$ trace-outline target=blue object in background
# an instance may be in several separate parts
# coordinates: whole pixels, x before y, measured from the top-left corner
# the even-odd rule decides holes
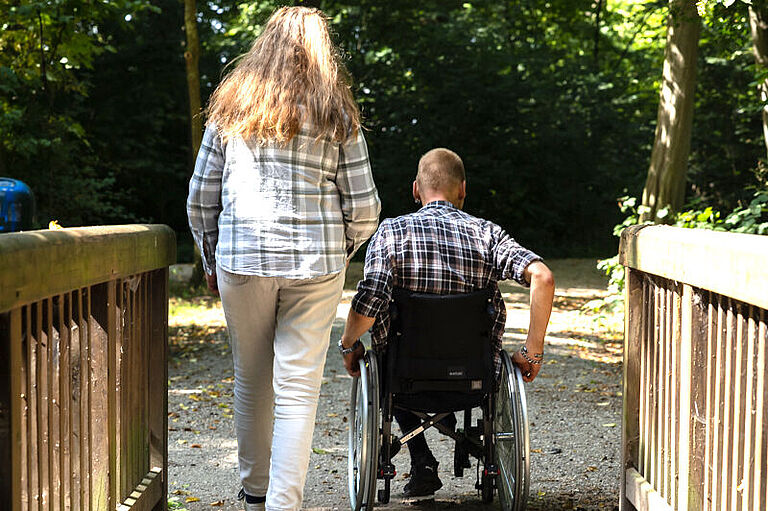
[[[7,232],[15,232],[25,230],[31,230],[35,213],[35,204],[34,195],[31,189],[23,182],[15,179],[0,177],[0,233]]]

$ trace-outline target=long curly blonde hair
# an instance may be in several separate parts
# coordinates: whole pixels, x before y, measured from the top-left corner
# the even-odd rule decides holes
[[[249,51],[241,57],[234,69],[223,80],[212,95],[207,108],[208,123],[214,123],[225,141],[237,135],[247,139],[252,137],[262,143],[285,144],[297,134],[303,123],[311,123],[317,131],[315,135],[319,138],[326,136],[342,143],[360,129],[360,114],[351,92],[348,75],[330,38],[326,18],[320,10],[306,7],[282,7],[273,14]]]

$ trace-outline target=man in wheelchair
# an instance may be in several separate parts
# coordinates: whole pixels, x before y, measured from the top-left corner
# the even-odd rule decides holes
[[[487,290],[491,306],[488,310],[491,317],[489,337],[492,343],[493,360],[489,369],[497,378],[501,370],[502,337],[505,329],[506,309],[496,282],[510,278],[525,286],[530,286],[530,323],[526,343],[512,355],[512,361],[520,370],[526,383],[533,381],[541,368],[545,332],[551,310],[554,293],[554,280],[551,272],[536,254],[522,247],[499,226],[489,221],[474,217],[462,211],[466,190],[465,170],[461,158],[450,150],[439,148],[428,152],[419,160],[417,177],[413,184],[413,198],[423,205],[417,212],[385,220],[371,239],[366,255],[363,280],[359,283],[339,345],[347,371],[353,376],[360,376],[359,363],[365,351],[358,338],[370,328],[373,347],[386,345],[390,331],[393,300],[397,292],[427,293],[437,295],[455,295]],[[403,490],[406,496],[430,496],[443,485],[437,474],[438,465],[422,433],[408,440],[411,462],[410,479]],[[421,422],[412,411],[395,408],[393,413],[403,433],[417,428]],[[452,413],[441,420],[451,430],[457,421]]]

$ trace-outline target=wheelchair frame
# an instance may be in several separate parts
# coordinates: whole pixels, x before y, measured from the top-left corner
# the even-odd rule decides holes
[[[464,429],[453,431],[438,422],[452,412],[431,414],[410,410],[424,422],[398,439],[391,432],[394,405],[388,382],[382,381],[379,361],[381,353],[367,351],[360,364],[361,376],[353,379],[350,405],[348,477],[350,502],[353,511],[373,509],[375,497],[382,504],[389,502],[392,478],[397,474],[391,460],[394,444],[404,445],[414,436],[433,426],[456,441],[454,456],[454,476],[461,477],[465,468],[471,468],[469,456],[475,457],[484,467],[476,486],[486,503],[492,502],[494,490],[498,489],[503,511],[521,511],[525,509],[529,488],[530,460],[530,444],[525,390],[521,373],[513,364],[508,353],[503,350],[501,376],[495,389],[483,396],[480,405],[482,416],[475,427],[471,425],[471,408],[464,410]],[[377,479],[383,479],[383,488],[377,490]]]

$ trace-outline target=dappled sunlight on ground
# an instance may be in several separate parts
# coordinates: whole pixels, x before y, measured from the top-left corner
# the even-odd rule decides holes
[[[605,279],[590,260],[546,261],[553,270],[557,284],[554,307],[545,343],[545,362],[535,382],[526,385],[531,429],[531,489],[527,508],[533,511],[557,509],[612,510],[618,501],[618,478],[621,398],[622,314],[596,311],[593,301],[606,296]],[[232,363],[220,299],[212,296],[184,296],[171,297],[169,325],[170,362],[169,387],[169,492],[190,511],[210,509],[240,510],[242,505],[233,498],[239,488],[233,417],[233,390]],[[347,509],[346,457],[348,398],[351,379],[345,372],[335,347],[330,345],[324,374],[304,503],[304,509]],[[451,478],[452,444],[430,430],[427,435],[439,460],[444,488],[432,499],[411,502],[400,494],[408,468],[407,455],[397,455],[398,476],[393,482],[393,500],[382,509],[496,509],[482,504],[474,487],[474,473],[461,478]],[[514,351],[525,341],[529,319],[529,290],[516,284],[505,282],[500,285],[508,311],[504,342],[505,350]],[[363,265],[352,262],[333,328],[332,343],[340,336]]]

